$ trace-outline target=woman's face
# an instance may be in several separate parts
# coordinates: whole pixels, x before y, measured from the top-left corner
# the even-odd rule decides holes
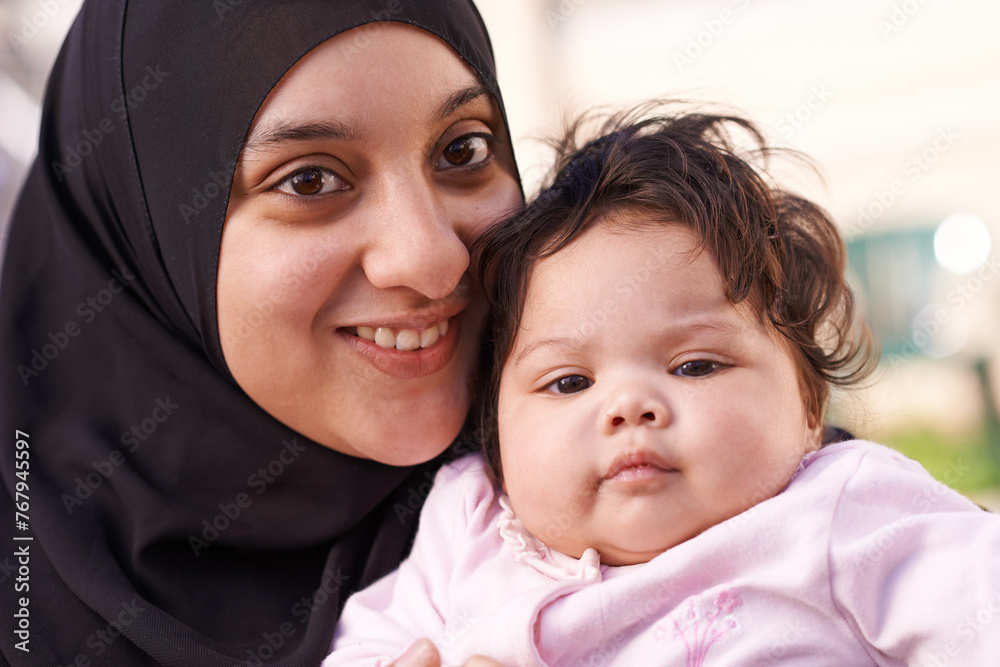
[[[277,84],[258,111],[236,169],[221,246],[218,276],[218,325],[225,359],[236,381],[258,405],[294,430],[337,451],[400,466],[426,461],[444,449],[459,432],[470,403],[469,379],[475,366],[484,311],[481,297],[466,274],[469,258],[466,245],[477,232],[522,204],[508,139],[497,105],[477,76],[447,44],[423,30],[399,23],[373,23],[337,35],[308,53]]]

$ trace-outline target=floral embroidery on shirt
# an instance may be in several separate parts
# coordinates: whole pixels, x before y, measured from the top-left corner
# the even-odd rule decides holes
[[[696,598],[688,598],[682,609],[669,616],[670,624],[665,621],[659,623],[654,627],[653,635],[654,641],[662,641],[670,635],[671,625],[673,630],[672,638],[684,642],[688,654],[686,667],[702,667],[707,652],[714,643],[721,641],[732,632],[740,631],[741,626],[731,612],[744,604],[738,591],[730,588],[722,588],[717,591],[710,607],[712,592],[707,592]]]

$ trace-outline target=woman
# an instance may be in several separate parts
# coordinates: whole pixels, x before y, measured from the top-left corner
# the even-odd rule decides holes
[[[326,655],[340,605],[346,595],[391,570],[404,555],[439,455],[460,431],[469,403],[468,381],[478,348],[481,302],[465,275],[468,237],[519,205],[521,198],[486,31],[472,4],[447,2],[218,2],[165,6],[107,1],[86,2],[50,76],[39,152],[13,217],[0,292],[0,340],[8,371],[0,382],[5,510],[12,556],[2,565],[15,595],[2,595],[3,655],[17,665],[315,665]]]

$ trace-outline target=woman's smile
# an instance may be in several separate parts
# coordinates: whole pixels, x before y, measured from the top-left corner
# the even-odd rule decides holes
[[[414,351],[419,349],[431,347],[443,336],[447,334],[449,323],[447,318],[424,328],[403,328],[397,330],[389,326],[381,326],[377,327],[367,326],[351,327],[347,332],[365,340],[373,342],[378,346],[385,349],[390,349],[394,348],[403,351]]]
[[[453,358],[460,331],[460,314],[433,324],[419,331],[411,328],[395,329],[389,326],[375,327],[363,326],[338,329],[338,333],[367,361],[380,372],[397,379],[412,379],[434,374],[444,369]]]

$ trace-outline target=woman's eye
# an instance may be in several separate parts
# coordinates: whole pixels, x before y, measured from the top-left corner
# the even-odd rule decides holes
[[[687,362],[679,366],[674,372],[675,375],[687,377],[704,377],[712,374],[725,367],[719,362],[704,360],[696,360]]]
[[[297,171],[280,182],[275,189],[286,194],[304,196],[314,196],[346,189],[347,185],[341,178],[331,171],[316,167],[308,167]]]
[[[435,166],[440,169],[446,169],[452,167],[466,167],[481,163],[488,159],[491,155],[490,139],[483,135],[467,135],[457,139],[446,146]]]
[[[591,386],[594,382],[587,377],[580,375],[569,375],[558,379],[544,388],[558,394],[571,394],[579,392]]]

